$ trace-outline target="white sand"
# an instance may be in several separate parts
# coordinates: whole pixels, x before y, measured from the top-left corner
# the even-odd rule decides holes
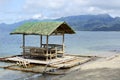
[[[116,55],[109,57],[100,59],[96,61],[90,62],[80,66],[82,67],[78,70],[74,72],[72,72],[58,79],[61,80],[120,80],[120,55]],[[57,80],[56,78],[55,80]]]
[[[96,61],[82,66],[81,69],[81,70],[92,69],[105,68],[120,68],[120,55],[116,55],[109,57]]]

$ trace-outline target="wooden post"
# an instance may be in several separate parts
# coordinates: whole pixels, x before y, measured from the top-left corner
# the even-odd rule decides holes
[[[47,59],[48,61],[48,36],[47,34],[46,41],[46,49]]]
[[[64,34],[63,32],[63,37],[62,46],[63,56],[64,54]]]
[[[42,47],[42,35],[40,35],[40,47]]]
[[[23,57],[25,57],[25,34],[23,34]]]

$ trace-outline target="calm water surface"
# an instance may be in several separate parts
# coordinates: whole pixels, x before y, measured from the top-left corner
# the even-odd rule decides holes
[[[65,35],[65,52],[67,53],[74,54],[91,55],[107,56],[118,53],[119,55],[120,51],[120,32],[97,32],[81,31],[77,31],[76,34],[70,35]],[[9,33],[6,33],[0,36],[0,57],[2,57],[7,56],[20,54],[22,51],[23,50],[19,47],[22,45],[22,36],[20,35],[9,35]],[[39,77],[39,79],[41,75],[40,74],[26,73],[18,71],[14,71],[8,70],[0,69],[0,80],[29,80],[31,78],[35,80]],[[26,45],[29,46],[39,46],[40,42],[40,37],[38,36],[26,36]],[[49,43],[56,43],[61,44],[62,42],[62,38],[61,36],[55,37],[57,36],[52,36],[54,37],[49,37]],[[43,37],[44,43],[46,42],[45,37]],[[0,63],[1,66],[6,64],[4,63]]]

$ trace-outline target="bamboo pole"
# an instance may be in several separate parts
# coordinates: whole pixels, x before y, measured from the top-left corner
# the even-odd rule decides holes
[[[47,59],[48,61],[48,36],[47,34],[46,41],[46,49]]]
[[[23,57],[25,57],[25,34],[23,34]]]
[[[40,47],[42,47],[42,35],[40,35]]]
[[[62,45],[63,56],[64,54],[64,37],[65,37],[63,32],[63,36]]]

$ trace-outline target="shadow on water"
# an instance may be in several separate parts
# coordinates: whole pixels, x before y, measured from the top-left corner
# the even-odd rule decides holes
[[[62,77],[60,76],[65,76],[63,75],[55,75],[43,74],[35,74],[35,75],[22,79],[25,80],[58,80],[58,78]],[[21,80],[22,78],[18,79],[16,80]]]

